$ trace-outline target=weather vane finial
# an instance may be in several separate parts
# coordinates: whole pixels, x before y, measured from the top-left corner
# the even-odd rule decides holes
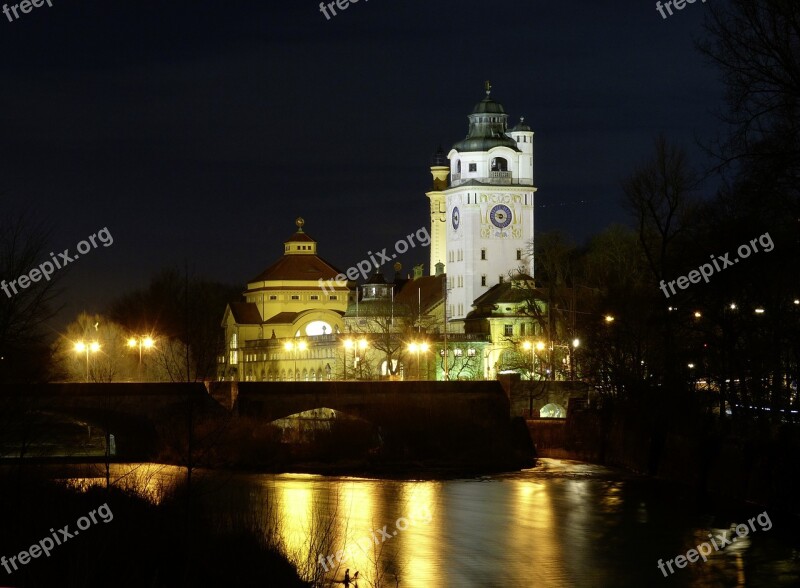
[[[303,232],[304,219],[302,217],[298,217],[295,222],[295,223],[298,228],[298,232]]]
[[[485,89],[487,97],[489,97],[491,90],[491,85],[489,80],[486,80],[485,85]]]

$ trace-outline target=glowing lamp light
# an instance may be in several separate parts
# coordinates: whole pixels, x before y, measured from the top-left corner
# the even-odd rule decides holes
[[[606,323],[612,323],[615,319],[616,318],[611,315],[606,315],[604,319]]]
[[[366,349],[368,346],[368,341],[365,339],[360,339],[358,343],[359,348],[362,350]]]
[[[574,348],[578,348],[580,344],[580,340],[577,338],[575,338],[572,343]]]
[[[545,345],[542,341],[536,343],[536,348],[539,352],[540,351],[544,350],[545,346]]]

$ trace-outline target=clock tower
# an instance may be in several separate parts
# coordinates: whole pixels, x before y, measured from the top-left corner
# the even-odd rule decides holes
[[[534,225],[534,173],[533,133],[523,118],[514,128],[508,129],[508,116],[501,104],[491,98],[491,85],[486,81],[485,98],[477,104],[469,116],[469,129],[467,137],[454,145],[448,154],[450,177],[450,186],[441,192],[446,215],[445,262],[448,286],[448,317],[456,321],[463,320],[470,311],[473,301],[492,287],[520,269],[533,276],[533,257],[531,253]],[[438,194],[431,194],[432,205]]]

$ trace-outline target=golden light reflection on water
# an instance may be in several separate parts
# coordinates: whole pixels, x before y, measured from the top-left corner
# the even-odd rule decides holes
[[[426,586],[430,588],[444,588],[446,584],[441,577],[438,563],[441,559],[442,543],[438,540],[442,535],[441,521],[437,515],[439,495],[441,490],[441,484],[434,482],[419,482],[400,486],[400,504],[404,505],[400,515],[409,519],[407,530],[403,531],[398,543],[398,559],[403,562],[404,575],[410,578],[426,578]]]
[[[289,557],[297,562],[303,560],[310,546],[309,541],[310,534],[315,532],[314,523],[315,490],[314,479],[319,476],[303,475],[283,476],[279,484],[268,484],[266,500],[274,500],[275,513],[278,519],[281,532],[281,540]]]
[[[510,514],[515,523],[509,526],[508,542],[513,545],[524,545],[529,556],[515,563],[523,568],[538,581],[543,581],[543,585],[555,585],[564,581],[567,574],[558,528],[561,524],[556,518],[549,486],[543,483],[523,480],[514,480]]]
[[[395,572],[401,578],[426,578],[424,586],[431,588],[446,587],[433,580],[437,577],[435,551],[442,546],[437,540],[440,530],[436,523],[437,482],[392,482],[357,479],[343,479],[334,484],[325,483],[325,479],[312,476],[280,476],[266,489],[274,503],[282,531],[282,542],[289,556],[297,562],[308,561],[309,549],[315,549],[314,534],[324,534],[326,525],[331,524],[330,541],[318,545],[310,558],[317,567],[320,554],[329,569],[327,579],[341,581],[347,568],[352,576],[358,571],[361,586],[383,583],[393,585]],[[384,529],[388,537],[379,532]],[[402,582],[409,587],[413,583]]]
[[[131,464],[111,464],[109,471],[109,481],[111,485],[116,487],[135,490],[138,494],[146,498],[155,504],[160,504],[167,492],[173,487],[175,483],[185,479],[186,469],[177,466],[149,463],[135,463]],[[89,475],[67,478],[63,480],[65,486],[85,491],[91,487],[106,487],[105,468],[93,468]]]

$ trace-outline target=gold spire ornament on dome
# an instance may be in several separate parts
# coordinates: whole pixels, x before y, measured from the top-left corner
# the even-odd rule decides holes
[[[295,222],[295,223],[298,228],[298,232],[303,232],[304,219],[302,217],[298,217]]]
[[[490,95],[491,89],[491,85],[489,80],[486,80],[485,83],[485,89],[487,97],[491,96]]]

